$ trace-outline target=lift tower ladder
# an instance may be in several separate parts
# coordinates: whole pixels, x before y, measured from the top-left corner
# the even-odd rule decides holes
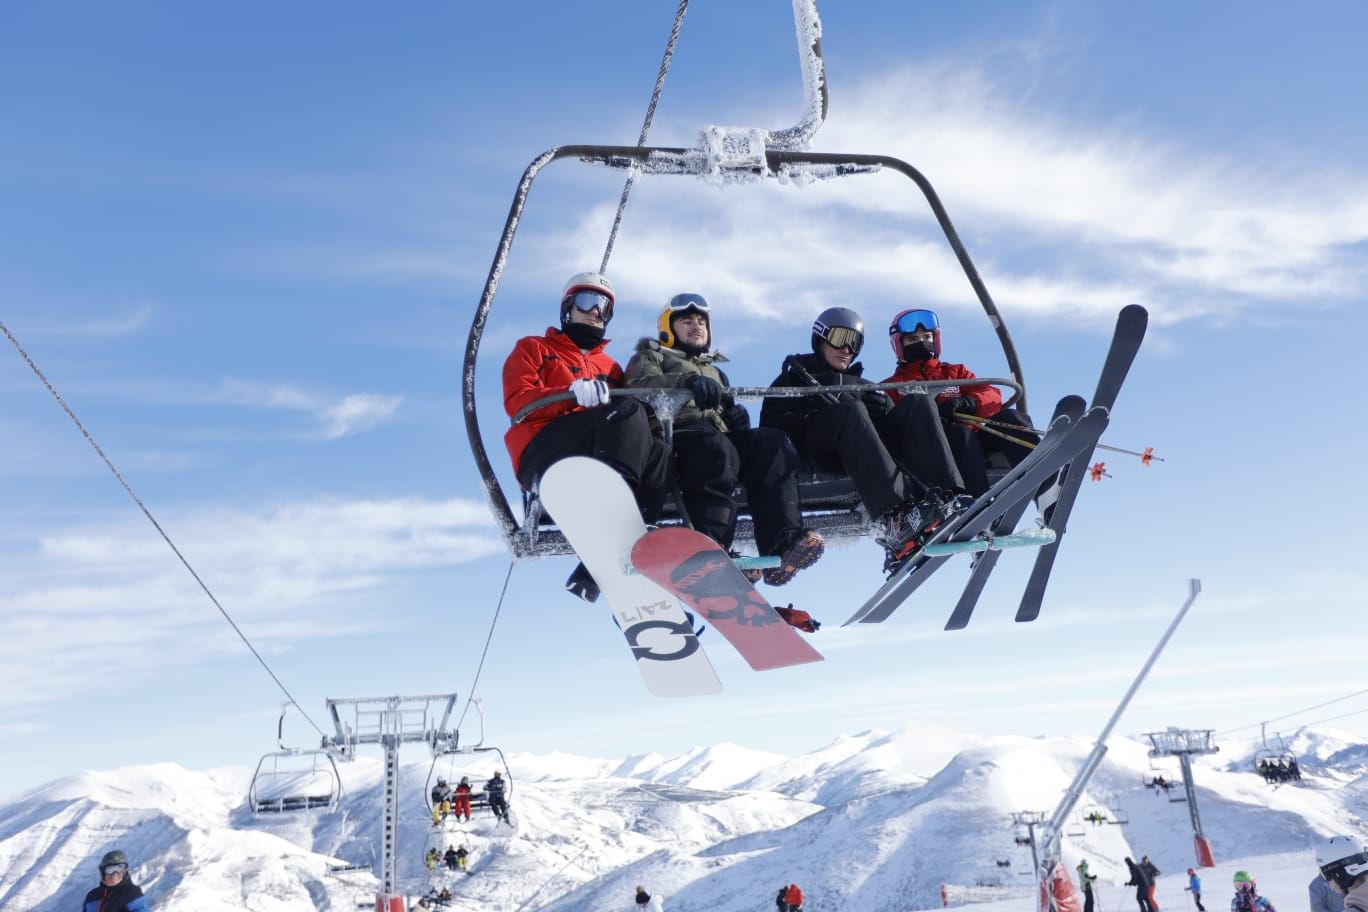
[[[379,875],[380,889],[376,896],[375,912],[405,912],[405,897],[396,890],[399,748],[404,743],[421,742],[430,745],[455,740],[457,734],[446,731],[457,694],[447,694],[366,698],[327,699],[326,704],[337,734],[328,740],[344,759],[354,759],[356,746],[364,744],[377,744],[383,746],[385,776],[381,858]],[[350,723],[343,723],[343,713],[350,714]]]
[[[1198,865],[1204,867],[1214,867],[1214,861],[1209,843],[1203,832],[1192,776],[1191,756],[1217,753],[1220,749],[1212,743],[1213,730],[1183,729],[1171,726],[1161,732],[1149,732],[1144,735],[1151,741],[1152,747],[1148,754],[1150,758],[1178,757],[1182,771],[1182,782],[1194,834],[1194,846]]]

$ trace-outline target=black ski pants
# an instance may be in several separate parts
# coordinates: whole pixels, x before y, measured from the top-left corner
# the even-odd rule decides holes
[[[860,400],[843,398],[837,402],[820,409],[807,422],[796,448],[799,454],[820,470],[844,473],[851,478],[870,517],[876,520],[909,499],[912,488],[881,439],[880,434],[864,403]]]
[[[1139,912],[1156,912],[1150,901],[1148,894],[1149,885],[1137,885],[1136,892],[1136,899],[1139,906]]]
[[[724,432],[710,424],[694,423],[674,428],[675,470],[684,504],[694,528],[727,549],[733,541],[738,507],[733,495],[738,482],[744,487],[754,522],[757,548],[762,555],[780,555],[793,537],[803,529],[797,485],[801,462],[787,434],[775,428],[757,428]]]
[[[946,434],[956,463],[965,483],[965,491],[977,497],[988,490],[987,459],[993,453],[1002,453],[1011,467],[1017,465],[1029,454],[1031,447],[1006,440],[987,430],[977,430],[965,425],[957,423],[946,427]],[[1013,409],[1005,409],[993,416],[992,420],[1017,426],[1013,428],[995,427],[991,429],[1037,445],[1041,437],[1031,431],[1030,417]]]
[[[965,483],[959,471],[936,406],[934,398],[927,394],[911,394],[902,398],[891,411],[877,420],[879,434],[890,453],[919,481],[928,488],[938,488],[951,492],[965,491]]]
[[[671,484],[669,449],[652,432],[645,407],[634,398],[615,399],[603,406],[572,412],[548,423],[528,444],[521,458],[518,479],[524,489],[531,490],[550,464],[570,456],[587,456],[610,465],[624,478],[633,492],[644,521],[649,524],[659,520]]]

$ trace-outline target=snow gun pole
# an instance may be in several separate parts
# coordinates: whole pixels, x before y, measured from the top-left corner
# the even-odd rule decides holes
[[[1054,907],[1054,898],[1050,886],[1050,881],[1061,855],[1059,835],[1066,821],[1102,760],[1107,750],[1106,742],[1115,726],[1201,591],[1200,579],[1189,579],[1189,592],[1188,596],[1139,672],[1101,732],[1092,751],[1085,761],[1047,824],[1043,827],[1039,865],[1037,872],[1040,888],[1040,912],[1051,912]]]

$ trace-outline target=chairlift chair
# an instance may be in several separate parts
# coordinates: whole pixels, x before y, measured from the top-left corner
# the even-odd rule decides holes
[[[601,145],[567,145],[553,148],[532,159],[518,185],[472,322],[464,358],[462,396],[465,425],[476,466],[481,475],[493,516],[514,558],[573,554],[566,539],[542,511],[534,492],[525,492],[517,511],[506,496],[484,444],[477,413],[475,387],[482,338],[516,234],[536,179],[550,165],[567,159],[643,175],[687,175],[717,184],[748,180],[805,183],[811,180],[836,180],[885,171],[901,175],[913,183],[929,207],[996,334],[1012,377],[976,379],[975,383],[1005,386],[1013,392],[1006,405],[1027,408],[1023,376],[1016,350],[1005,323],[930,181],[910,164],[888,155],[802,152],[826,116],[827,95],[815,5],[794,2],[795,20],[808,95],[808,115],[795,127],[777,131],[707,128],[695,148]],[[871,524],[848,478],[813,471],[801,479],[799,487],[805,525],[831,539],[852,539],[869,533]],[[739,400],[815,393],[822,387],[784,391],[765,388],[740,388],[729,391]],[[753,523],[742,498],[736,529],[736,542],[754,542]],[[931,392],[959,381],[939,381],[901,386]],[[613,390],[612,396],[650,397],[657,391]],[[561,392],[531,405],[529,409],[570,398]],[[681,522],[679,515],[666,513],[665,524]],[[667,431],[670,407],[665,405]],[[655,405],[665,400],[656,393]]]
[[[248,796],[249,807],[254,815],[314,810],[333,811],[342,797],[341,778],[331,749],[325,746],[315,749],[289,747],[284,743],[283,728],[288,707],[287,703],[282,705],[278,725],[277,741],[279,750],[264,754],[259,761],[249,785]]]

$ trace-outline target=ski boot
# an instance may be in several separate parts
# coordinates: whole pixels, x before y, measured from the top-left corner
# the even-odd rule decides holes
[[[938,531],[945,522],[967,509],[975,501],[970,495],[957,495],[938,489],[932,489],[917,503],[907,502],[887,515],[886,530],[882,539],[886,554],[884,572],[891,576],[918,551],[926,541]]]
[[[796,533],[781,552],[781,565],[776,568],[770,568],[763,571],[764,582],[772,586],[781,586],[789,582],[798,571],[811,566],[824,554],[825,541],[815,530],[807,529]]]

